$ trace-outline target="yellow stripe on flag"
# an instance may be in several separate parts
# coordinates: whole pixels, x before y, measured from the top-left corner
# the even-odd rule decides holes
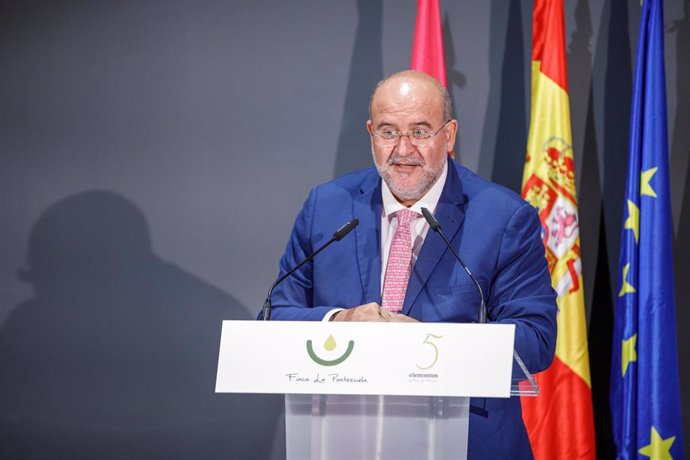
[[[582,286],[579,231],[576,196],[574,166],[570,125],[569,96],[561,87],[539,71],[539,62],[535,61],[533,67],[532,129],[528,141],[528,160],[525,164],[522,183],[535,175],[559,195],[559,200],[545,222],[542,216],[542,223],[549,227],[549,237],[558,257],[554,257],[550,265],[553,286],[559,294],[558,300],[559,312],[556,354],[561,360],[591,386],[584,311],[584,300]],[[528,194],[525,198],[543,212],[538,202],[532,201],[534,197]]]

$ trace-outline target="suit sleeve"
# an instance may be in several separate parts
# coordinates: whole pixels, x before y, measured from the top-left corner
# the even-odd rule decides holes
[[[555,292],[551,286],[551,280],[545,255],[545,251],[540,232],[541,226],[536,210],[530,204],[524,204],[510,217],[500,244],[497,267],[492,285],[488,308],[488,316],[492,321],[516,324],[515,349],[524,362],[528,370],[533,373],[546,369],[553,360],[557,333],[556,322],[557,309]]]
[[[308,262],[295,273],[286,279],[274,289],[272,296],[272,319],[279,320],[322,320],[327,313],[334,308],[330,306],[313,306],[313,262]],[[282,276],[311,254],[315,249],[312,244],[313,215],[318,199],[318,189],[313,189],[310,193],[295,221],[285,252],[279,263],[279,277]]]

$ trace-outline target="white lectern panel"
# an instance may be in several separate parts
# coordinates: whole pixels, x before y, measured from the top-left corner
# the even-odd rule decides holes
[[[216,388],[216,392],[306,394],[408,395],[422,396],[509,397],[513,355],[514,325],[497,324],[394,323],[296,322],[225,321],[223,325]]]

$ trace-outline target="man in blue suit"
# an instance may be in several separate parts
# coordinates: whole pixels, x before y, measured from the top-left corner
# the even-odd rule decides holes
[[[478,280],[486,296],[489,322],[516,324],[515,348],[531,373],[546,369],[553,359],[556,337],[556,298],[551,283],[536,210],[513,192],[479,177],[449,158],[448,153],[454,147],[458,124],[451,116],[450,98],[444,87],[432,77],[415,71],[403,71],[380,82],[370,100],[370,119],[367,123],[376,168],[355,172],[314,188],[297,218],[280,267],[282,275],[330,238],[337,226],[356,217],[360,222],[354,233],[326,250],[278,286],[273,293],[273,319],[285,320],[472,322],[477,320],[480,297],[475,285],[439,236],[432,233],[420,212],[424,206],[434,213],[448,239]],[[518,398],[485,400],[488,416],[470,415],[468,458],[532,458]],[[413,211],[409,230],[399,222],[404,210]],[[406,255],[404,283],[400,283],[400,254]],[[398,233],[404,234],[408,250],[401,252]],[[404,292],[396,306],[394,290]]]

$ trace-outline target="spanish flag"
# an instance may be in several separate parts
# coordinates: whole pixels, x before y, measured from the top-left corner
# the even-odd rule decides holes
[[[531,115],[526,161],[523,176],[522,196],[538,209],[542,225],[543,238],[553,286],[558,294],[558,333],[555,358],[551,367],[537,376],[540,393],[538,397],[522,397],[523,416],[535,459],[573,459],[596,458],[589,361],[583,294],[581,254],[567,77],[563,0],[535,0],[533,16],[532,82]]]

